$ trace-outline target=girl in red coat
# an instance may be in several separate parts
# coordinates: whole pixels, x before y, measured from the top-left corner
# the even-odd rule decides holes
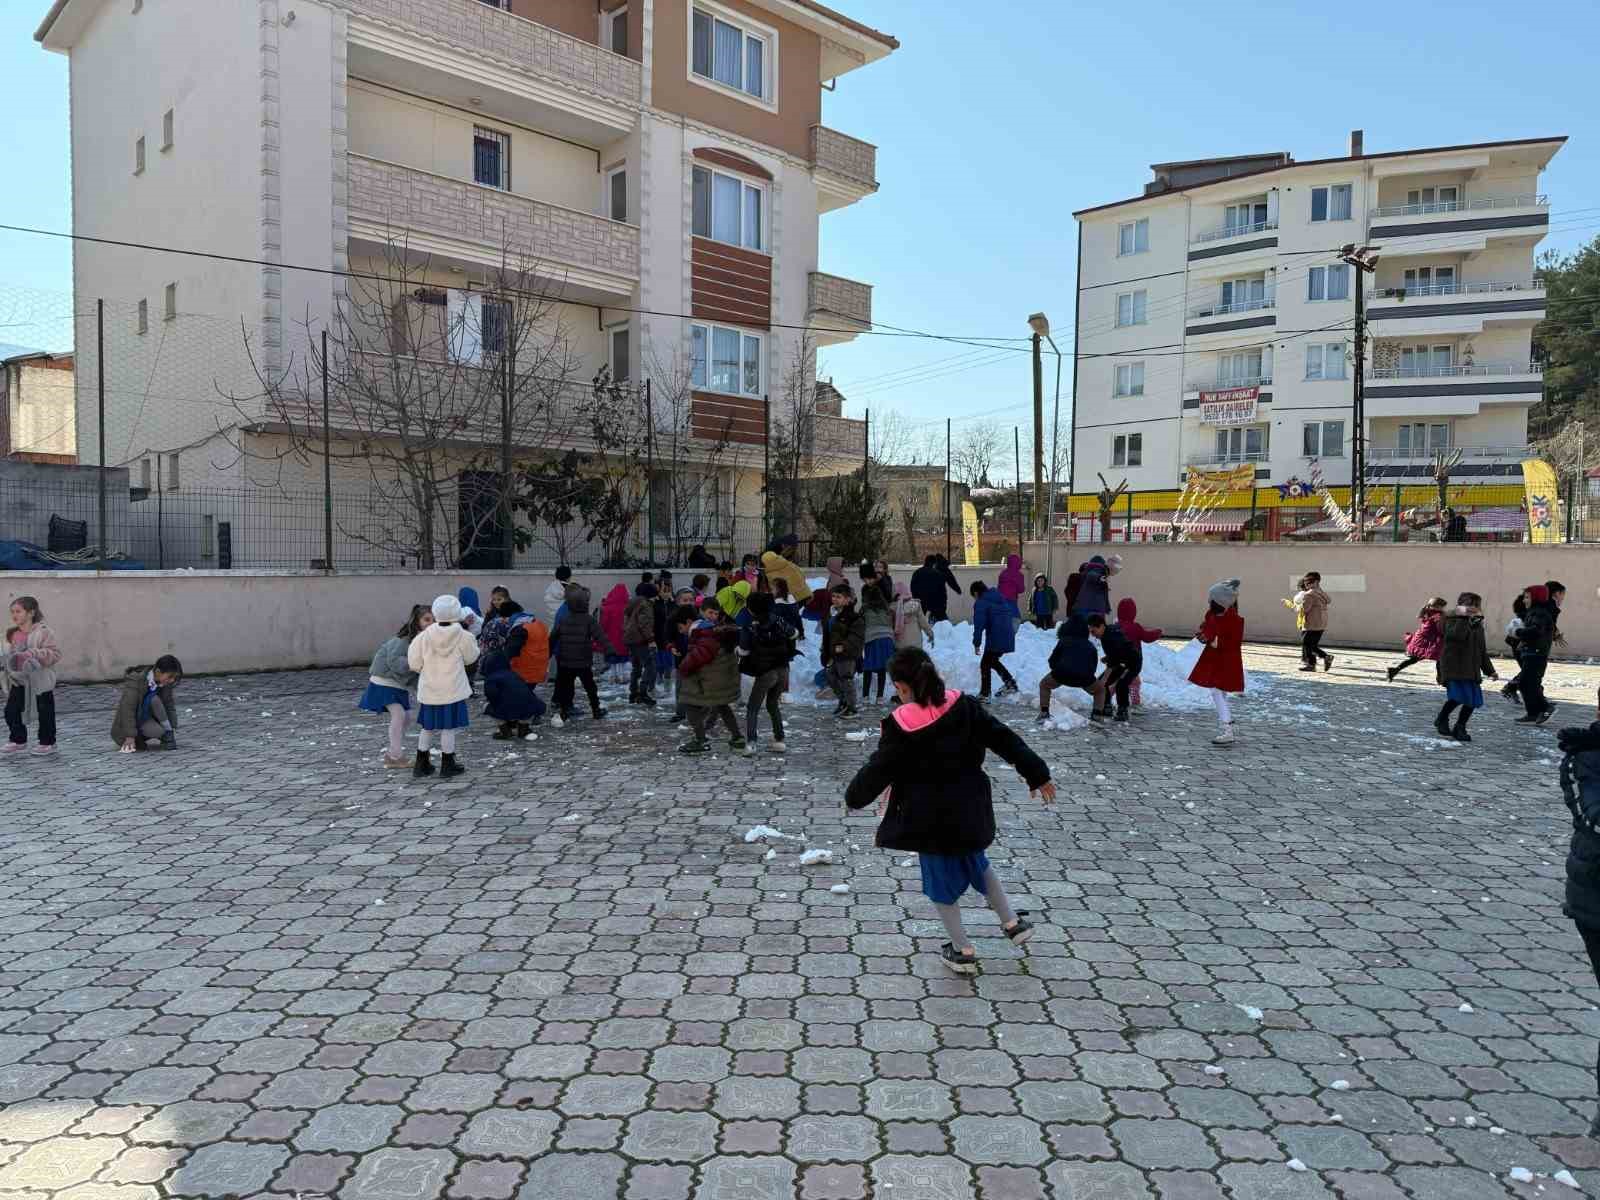
[[[1417,628],[1408,636],[1405,645],[1407,657],[1395,666],[1386,669],[1387,680],[1392,682],[1396,676],[1419,661],[1440,661],[1443,644],[1443,625],[1444,611],[1447,606],[1443,597],[1431,597],[1419,612]]]
[[[1243,694],[1244,688],[1242,653],[1244,623],[1237,606],[1240,579],[1231,579],[1215,583],[1208,591],[1208,610],[1194,637],[1206,645],[1189,678],[1190,683],[1209,689],[1219,719],[1219,731],[1212,744],[1226,747],[1234,743],[1233,723],[1227,699],[1227,693]]]

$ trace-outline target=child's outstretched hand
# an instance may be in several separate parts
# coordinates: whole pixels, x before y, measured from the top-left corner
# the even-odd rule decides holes
[[[1056,787],[1053,780],[1049,780],[1030,793],[1046,805],[1053,803],[1056,797]]]

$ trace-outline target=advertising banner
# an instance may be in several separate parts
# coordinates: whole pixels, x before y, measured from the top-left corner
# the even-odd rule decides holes
[[[1201,391],[1199,395],[1201,421],[1205,424],[1224,427],[1254,424],[1258,418],[1259,386],[1248,387],[1214,391]]]
[[[979,520],[975,505],[970,501],[962,501],[962,523],[964,558],[965,564],[971,566],[980,564]]]
[[[1549,463],[1536,459],[1523,461],[1522,465],[1530,540],[1534,544],[1555,544],[1565,541],[1559,514],[1559,491],[1555,471]]]

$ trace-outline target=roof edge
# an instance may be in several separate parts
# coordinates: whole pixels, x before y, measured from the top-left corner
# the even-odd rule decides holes
[[[43,44],[56,20],[69,2],[69,0],[55,0],[34,34],[34,40]]]
[[[840,27],[846,32],[872,40],[891,51],[901,48],[898,39],[864,24],[814,0],[778,0],[783,6],[803,9]]]

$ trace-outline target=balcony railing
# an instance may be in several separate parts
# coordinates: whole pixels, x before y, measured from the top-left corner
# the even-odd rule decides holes
[[[1436,453],[1460,450],[1464,461],[1512,460],[1520,461],[1533,455],[1532,448],[1525,445],[1479,445],[1466,446],[1459,445],[1446,447],[1416,448],[1404,448],[1396,446],[1369,446],[1366,453],[1373,461],[1431,461]]]
[[[1189,466],[1220,466],[1237,465],[1247,463],[1261,464],[1270,462],[1270,449],[1263,449],[1258,451],[1247,451],[1220,453],[1213,451],[1198,451],[1188,454],[1185,458],[1185,464]]]
[[[1187,392],[1203,391],[1217,391],[1271,385],[1273,381],[1272,375],[1268,373],[1256,375],[1220,378],[1214,380],[1188,381]]]
[[[875,190],[878,186],[876,178],[876,157],[877,149],[874,145],[820,125],[811,126],[811,162],[814,167],[830,171],[861,184],[865,188]]]
[[[1266,220],[1249,224],[1226,225],[1220,229],[1196,235],[1192,239],[1192,245],[1248,234],[1278,229],[1278,220]]]
[[[1374,368],[1368,371],[1366,377],[1372,379],[1456,378],[1471,376],[1543,375],[1542,368],[1537,365],[1522,363],[1473,363],[1422,367],[1418,366]]]
[[[562,82],[618,102],[638,105],[642,91],[642,64],[597,45],[476,0],[334,0],[348,11],[532,74]]]
[[[820,272],[811,272],[809,276],[809,311],[824,321],[835,320],[869,327],[872,323],[872,286],[856,281]]]
[[[401,237],[404,230],[436,234],[479,244],[497,262],[504,256],[514,263],[523,255],[532,260],[528,268],[538,274],[556,276],[561,266],[590,269],[633,279],[638,277],[639,229],[631,225],[492,188],[352,153],[349,157],[349,204],[352,214],[379,222]]]
[[[1516,281],[1464,281],[1410,285],[1397,285],[1371,288],[1368,293],[1369,299],[1406,298],[1430,296],[1468,295],[1510,292],[1545,291],[1545,283],[1537,280],[1520,280]]]
[[[1275,308],[1275,295],[1270,293],[1264,296],[1226,303],[1214,302],[1198,304],[1190,308],[1188,315],[1192,318],[1200,318],[1220,316],[1238,313]]]
[[[1464,200],[1418,204],[1378,206],[1372,209],[1370,215],[1374,219],[1392,217],[1427,215],[1511,208],[1548,207],[1549,201],[1547,195],[1530,193],[1495,197],[1483,197]]]

